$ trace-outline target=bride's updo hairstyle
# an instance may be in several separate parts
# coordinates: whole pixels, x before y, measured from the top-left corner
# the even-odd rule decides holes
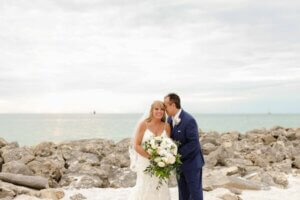
[[[146,118],[146,121],[149,122],[151,121],[153,117],[153,113],[154,107],[158,106],[159,107],[165,111],[165,107],[163,102],[158,100],[154,101],[151,105],[151,106],[148,118]],[[161,120],[162,122],[166,122],[166,114],[164,111],[164,114]]]

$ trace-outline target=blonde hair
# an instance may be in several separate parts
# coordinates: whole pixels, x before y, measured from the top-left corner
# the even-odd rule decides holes
[[[151,105],[150,112],[149,110],[149,115],[146,119],[146,122],[150,122],[152,120],[153,116],[153,111],[155,106],[158,105],[159,105],[161,109],[162,107],[164,111],[164,114],[161,120],[162,122],[166,122],[166,116],[164,103],[161,101],[158,100],[154,101]]]

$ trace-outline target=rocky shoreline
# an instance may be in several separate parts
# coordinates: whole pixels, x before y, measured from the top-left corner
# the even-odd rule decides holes
[[[17,142],[7,143],[4,138],[0,138],[0,199],[13,199],[19,195],[27,195],[47,199],[61,199],[64,195],[63,188],[98,188],[110,188],[131,187],[135,185],[136,174],[129,169],[130,162],[128,153],[129,137],[117,143],[111,140],[99,139],[89,139],[73,141],[67,141],[56,144],[52,142],[44,142],[32,147],[20,147]],[[288,175],[295,175],[300,174],[300,128],[286,128],[277,126],[270,129],[255,129],[245,133],[233,132],[220,133],[216,132],[203,132],[199,129],[200,140],[206,162],[203,172],[203,188],[207,191],[211,191],[217,188],[226,188],[232,191],[219,199],[242,199],[238,196],[245,190],[263,190],[273,186],[283,188],[288,186]],[[170,186],[175,186],[176,182],[174,178],[170,181]]]

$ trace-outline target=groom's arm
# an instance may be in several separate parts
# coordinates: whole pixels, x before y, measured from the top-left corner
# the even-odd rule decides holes
[[[187,143],[186,143],[178,149],[179,153],[181,154],[181,158],[184,160],[188,155],[199,148],[199,140],[197,123],[196,123],[195,119],[191,119],[188,123],[187,128],[186,126],[186,131]]]

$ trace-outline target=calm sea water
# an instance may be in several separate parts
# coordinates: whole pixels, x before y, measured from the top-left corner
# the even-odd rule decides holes
[[[0,136],[9,142],[14,141],[18,141],[20,145],[34,145],[44,141],[52,141],[57,142],[65,140],[72,140],[90,138],[105,138],[117,141],[127,137],[131,137],[136,123],[141,116],[140,114],[98,114],[94,115],[90,114],[0,114]],[[209,131],[214,130],[219,132],[232,131],[234,130],[242,132],[257,128],[270,128],[273,126],[278,125],[286,127],[292,127],[296,128],[300,127],[300,114],[215,114],[194,114],[199,126],[203,131]]]

